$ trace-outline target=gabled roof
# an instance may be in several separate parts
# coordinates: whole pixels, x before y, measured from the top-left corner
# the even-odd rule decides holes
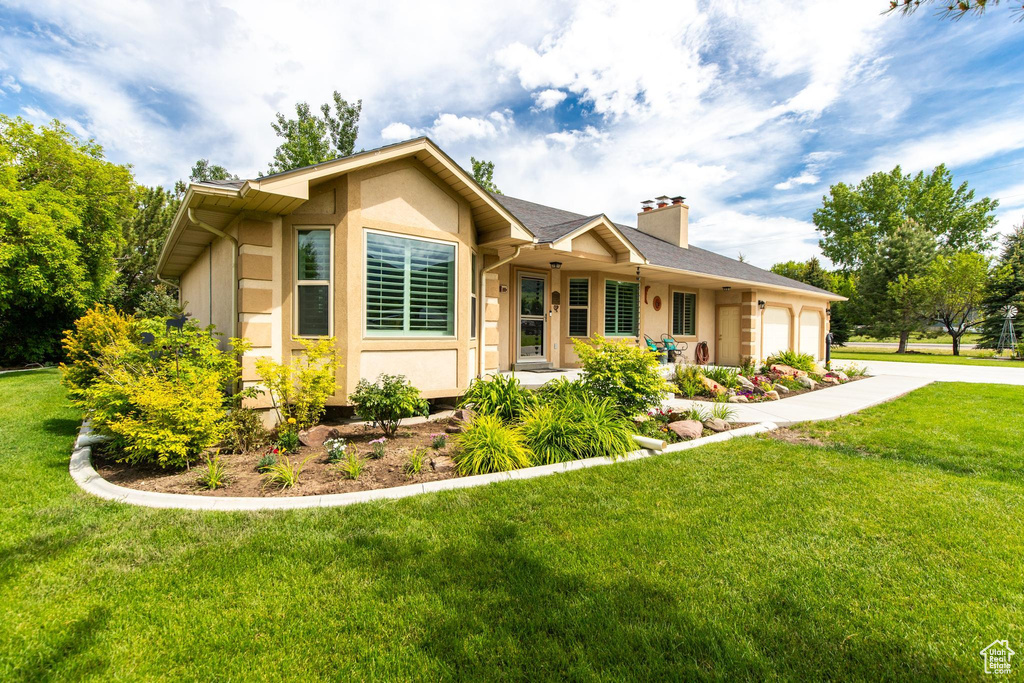
[[[837,298],[835,294],[813,286],[692,245],[687,248],[683,248],[640,231],[632,226],[614,224],[620,232],[651,265],[718,277],[765,284],[770,286],[801,290],[818,295],[827,295]],[[539,243],[553,243],[596,218],[504,195],[492,195],[511,212],[536,236]]]

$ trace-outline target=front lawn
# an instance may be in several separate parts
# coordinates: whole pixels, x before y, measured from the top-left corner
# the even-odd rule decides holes
[[[951,355],[951,352],[943,352],[943,350],[915,351],[904,354],[898,354],[888,351],[863,350],[859,349],[833,349],[831,357],[836,360],[871,361],[884,361],[947,364],[996,366],[1001,367],[1024,367],[1024,361],[1012,360],[999,360],[989,357],[979,357],[974,354],[982,353],[989,356],[992,351],[972,353],[968,350],[964,349],[959,357]]]
[[[149,510],[100,501],[77,489],[66,469],[78,416],[65,406],[55,371],[0,375],[0,492],[6,508],[0,522],[0,679],[130,678],[199,679],[323,678],[338,679],[761,678],[958,679],[981,676],[980,650],[997,638],[1024,643],[1024,553],[1020,443],[1024,412],[1017,387],[934,385],[867,414],[789,434],[815,443],[792,444],[771,438],[747,438],[672,455],[532,480],[336,509],[228,514]]]

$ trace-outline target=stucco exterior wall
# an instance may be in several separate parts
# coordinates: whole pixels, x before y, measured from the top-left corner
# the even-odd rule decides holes
[[[232,283],[232,251],[235,247],[228,239],[220,238],[213,241],[186,271],[181,275],[179,283],[179,303],[189,316],[204,326],[214,324],[222,348],[227,348],[227,341],[233,334],[231,312],[232,303],[231,298],[236,291]],[[227,232],[234,235],[233,229],[229,228]]]

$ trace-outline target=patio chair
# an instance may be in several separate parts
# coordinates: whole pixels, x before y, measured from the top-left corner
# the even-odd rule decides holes
[[[666,333],[662,333],[662,343],[667,353],[669,362],[674,363],[681,354],[687,350],[688,346],[686,342],[678,342],[670,335]]]

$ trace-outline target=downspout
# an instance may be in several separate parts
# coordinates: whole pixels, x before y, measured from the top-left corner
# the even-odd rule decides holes
[[[485,286],[485,274],[490,272],[510,262],[519,256],[522,250],[522,246],[517,246],[512,254],[506,258],[502,259],[487,267],[481,269],[479,277],[478,291],[481,293],[478,297],[478,320],[480,327],[478,334],[478,377],[483,377],[485,369],[484,364],[484,342],[486,326],[485,327],[484,313],[487,296]]]
[[[192,223],[216,236],[230,240],[233,246],[232,253],[232,269],[233,295],[231,301],[231,332],[230,337],[238,337],[238,242],[234,237],[198,219],[193,208],[188,208],[187,214],[189,219]],[[211,319],[212,317],[212,307],[211,309]]]

